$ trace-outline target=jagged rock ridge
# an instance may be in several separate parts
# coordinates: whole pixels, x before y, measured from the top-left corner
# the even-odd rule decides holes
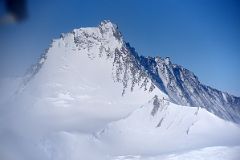
[[[240,121],[240,98],[231,95],[225,92],[222,92],[218,90],[200,83],[197,77],[190,71],[177,64],[173,64],[168,57],[164,59],[159,57],[147,57],[141,56],[140,60],[142,65],[144,66],[152,80],[156,83],[159,88],[169,96],[171,101],[177,104],[190,106],[195,107],[202,107],[224,119],[225,119],[239,123]]]

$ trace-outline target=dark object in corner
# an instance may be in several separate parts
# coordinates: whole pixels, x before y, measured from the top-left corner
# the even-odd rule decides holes
[[[2,16],[0,18],[0,25],[14,24],[26,20],[27,16],[27,0],[5,0],[6,13]]]
[[[6,5],[6,9],[9,15],[10,13],[14,18],[17,21],[21,21],[26,19],[27,17],[27,5],[26,0],[5,0]]]

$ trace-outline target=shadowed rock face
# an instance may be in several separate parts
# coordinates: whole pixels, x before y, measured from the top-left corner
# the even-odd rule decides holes
[[[153,108],[151,112],[151,115],[154,116],[155,116],[158,111],[160,111],[160,112],[165,108],[168,106],[169,106],[169,101],[164,99],[165,98],[161,99],[156,95],[155,95],[153,99],[153,103],[151,104],[153,104]]]
[[[144,66],[152,80],[153,80],[160,89],[168,95],[171,101],[177,104],[190,106],[195,107],[202,107],[207,109],[207,110],[224,119],[232,121],[239,123],[240,121],[240,98],[236,97],[224,92],[222,92],[213,88],[200,83],[197,77],[190,71],[177,64],[172,64],[169,58],[164,59],[159,57],[145,57],[141,56],[140,59],[142,65]]]

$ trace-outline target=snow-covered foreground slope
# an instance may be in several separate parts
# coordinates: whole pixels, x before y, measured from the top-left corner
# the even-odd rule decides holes
[[[92,134],[81,134],[78,132],[59,132],[43,138],[41,142],[41,146],[47,155],[53,159],[63,160],[68,158],[74,160],[80,158],[96,160],[132,160],[183,159],[216,159],[220,158],[232,160],[240,158],[240,144],[240,130],[239,126],[233,123],[225,121],[208,112],[204,109],[192,108],[175,105],[164,100],[155,98],[143,106],[131,113],[127,117],[109,124],[103,129]]]
[[[180,106],[168,102],[168,101],[154,97],[154,99],[147,103],[147,104],[136,110],[126,118],[109,124],[105,129],[98,133],[97,137],[106,145],[107,150],[111,150],[119,154],[152,154],[174,152],[206,147],[209,146],[234,145],[240,145],[240,129],[238,125],[223,120],[210,113],[204,109],[200,108]]]
[[[119,156],[113,158],[112,160],[239,160],[240,156],[239,155],[240,147],[238,146],[233,147],[219,146],[214,146],[216,147],[211,147],[203,148],[195,150],[188,151],[180,153],[170,154],[163,155],[159,156],[141,156],[137,155]]]

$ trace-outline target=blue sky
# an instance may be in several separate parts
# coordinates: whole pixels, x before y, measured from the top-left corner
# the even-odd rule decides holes
[[[142,55],[159,56],[164,57],[169,56],[173,62],[179,64],[192,71],[197,75],[202,83],[209,85],[221,90],[240,96],[240,5],[240,1],[236,0],[133,0],[40,0],[29,0],[28,3],[29,16],[28,20],[21,24],[4,26],[0,26],[0,67],[1,75],[9,76],[22,74],[30,65],[36,62],[38,57],[47,48],[53,38],[59,37],[60,33],[68,32],[75,28],[98,25],[101,20],[108,19],[117,24],[125,39]],[[0,14],[4,13],[2,0],[0,3]]]

